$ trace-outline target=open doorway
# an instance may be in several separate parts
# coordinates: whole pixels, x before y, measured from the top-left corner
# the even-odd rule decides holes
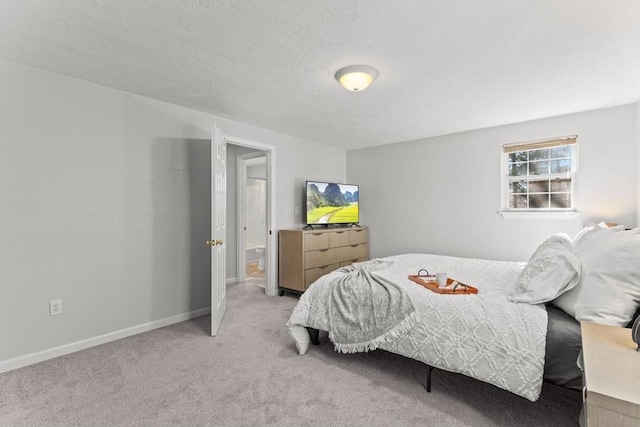
[[[228,241],[231,237],[230,232],[236,234],[235,245],[228,245],[235,253],[235,261],[228,259],[228,269],[235,272],[236,277],[226,279],[241,282],[250,281],[264,287],[264,291],[267,296],[277,296],[275,242],[274,224],[275,218],[275,204],[274,200],[275,188],[275,147],[269,145],[227,136],[227,143],[232,146],[237,160],[228,159],[235,164],[234,178],[236,183],[228,182],[228,190],[236,193],[234,207],[228,206],[230,215],[228,219]],[[229,175],[228,180],[234,181]]]
[[[238,219],[239,233],[244,233],[244,246],[245,262],[238,261],[238,270],[245,264],[245,281],[254,285],[265,287],[265,254],[267,238],[267,179],[266,152],[258,152],[238,156],[238,186],[237,190],[238,204]]]

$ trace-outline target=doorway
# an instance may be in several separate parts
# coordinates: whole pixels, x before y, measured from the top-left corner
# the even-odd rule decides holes
[[[241,259],[242,247],[238,244],[238,271],[245,265],[245,276],[243,281],[265,288],[265,255],[267,232],[266,214],[267,210],[267,184],[266,153],[261,151],[238,156],[237,163],[238,178],[237,183],[238,213],[238,233],[244,233],[244,249],[245,261]]]
[[[236,243],[236,278],[238,282],[244,282],[250,279],[255,282],[259,281],[264,288],[267,296],[277,296],[276,272],[275,239],[274,227],[275,215],[275,179],[274,175],[275,167],[275,147],[269,145],[228,136],[226,141],[230,144],[252,149],[252,151],[237,156],[237,170]],[[251,268],[250,272],[247,267]]]

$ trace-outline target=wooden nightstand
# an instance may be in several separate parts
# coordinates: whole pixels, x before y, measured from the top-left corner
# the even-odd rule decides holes
[[[581,325],[585,386],[585,403],[587,423],[588,427],[603,427],[607,426],[624,427],[640,427],[640,352],[635,351],[636,346],[631,337],[631,330],[627,328],[607,326],[583,321]]]

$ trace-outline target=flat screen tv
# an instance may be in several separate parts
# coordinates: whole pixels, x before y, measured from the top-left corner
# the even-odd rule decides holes
[[[313,225],[350,224],[357,224],[359,221],[359,186],[352,184],[344,184],[325,182],[311,181],[307,181],[306,186],[306,225]]]

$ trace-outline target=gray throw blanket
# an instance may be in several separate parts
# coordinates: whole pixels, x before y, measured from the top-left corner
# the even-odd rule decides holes
[[[374,260],[362,263],[357,263],[339,270],[349,274],[341,275],[329,283],[329,337],[334,344],[336,351],[346,353],[369,351],[377,348],[411,329],[418,321],[419,317],[410,296],[399,286],[374,273],[389,267],[393,262],[378,260]]]

